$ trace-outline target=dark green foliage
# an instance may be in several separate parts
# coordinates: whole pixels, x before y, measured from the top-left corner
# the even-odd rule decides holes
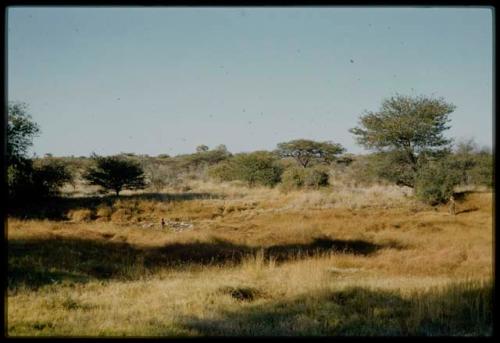
[[[33,183],[36,193],[45,196],[54,196],[58,194],[60,188],[67,183],[72,183],[73,179],[73,176],[69,168],[62,161],[51,159],[42,159],[44,160],[35,161],[34,166]]]
[[[414,168],[411,164],[407,163],[406,153],[398,150],[387,152],[380,152],[372,155],[370,161],[377,177],[383,179],[400,186],[414,187],[415,185],[416,170],[418,170],[417,165],[421,165],[418,163]]]
[[[239,154],[234,157],[233,161],[238,179],[247,182],[249,186],[261,185],[266,186],[273,186],[280,182],[283,170],[272,153],[265,151],[258,151],[246,154]]]
[[[433,161],[428,163],[420,168],[415,181],[415,195],[421,200],[432,205],[435,205],[441,203],[446,203],[449,199],[453,192],[454,187],[460,184],[461,175],[461,171],[454,168],[451,158],[447,158],[439,161]]]
[[[27,114],[27,105],[22,103],[11,103],[8,107],[7,140],[7,178],[8,194],[9,198],[12,203],[20,203],[52,196],[57,195],[60,187],[64,185],[64,183],[72,181],[72,176],[69,170],[64,163],[55,160],[51,158],[47,158],[43,164],[39,162],[35,163],[26,156],[33,139],[40,131],[39,127],[36,123],[32,121],[31,116]]]
[[[107,190],[114,190],[117,196],[122,189],[141,189],[146,187],[143,169],[138,162],[132,161],[119,156],[101,157],[94,154],[92,158],[96,164],[91,167],[85,172],[83,176],[90,184],[100,186]]]
[[[7,140],[7,164],[10,165],[17,163],[20,159],[25,158],[29,148],[31,147],[33,138],[39,134],[40,130],[39,126],[34,122],[29,114],[27,114],[27,105],[23,103],[10,103],[8,106]]]
[[[13,202],[18,203],[25,202],[29,200],[35,200],[58,195],[61,187],[66,183],[71,183],[73,180],[73,176],[70,170],[63,162],[55,160],[49,159],[34,162],[28,159],[23,159],[8,167],[8,179],[9,197]]]
[[[475,165],[469,170],[468,175],[469,179],[472,184],[479,185],[483,185],[492,188],[494,187],[494,167],[493,156],[490,152],[486,151],[480,151],[474,155]]]
[[[19,202],[30,197],[32,193],[33,185],[33,164],[31,160],[27,159],[18,159],[16,163],[13,163],[7,167],[7,177],[8,197],[11,202]]]
[[[266,151],[257,151],[250,153],[242,153],[234,155],[231,159],[215,166],[209,170],[209,174],[214,178],[220,181],[229,181],[238,180],[246,182],[251,187],[256,185],[273,186],[280,182],[283,169],[274,154]]]
[[[416,175],[421,165],[425,165],[427,161],[440,159],[448,153],[451,140],[444,137],[443,132],[448,129],[447,123],[449,122],[448,115],[454,111],[455,106],[445,102],[442,98],[436,99],[423,96],[415,97],[397,95],[383,101],[380,110],[376,112],[366,112],[360,119],[360,125],[350,130],[356,137],[358,143],[366,148],[375,150],[384,154],[379,155],[380,166],[385,169],[381,174],[389,180],[405,186],[414,187]]]
[[[283,143],[279,143],[276,152],[281,158],[291,157],[295,159],[301,166],[305,168],[313,162],[325,163],[329,163],[335,160],[337,155],[342,153],[346,150],[339,144],[331,142],[319,142],[303,139],[299,139]]]
[[[453,168],[460,172],[460,184],[465,185],[481,185],[489,187],[493,187],[493,156],[488,150],[479,148],[475,142],[471,138],[471,140],[459,142],[456,146],[454,151],[450,158],[450,162]]]
[[[360,119],[360,126],[349,130],[357,136],[358,143],[368,148],[383,149],[399,149],[416,154],[431,149],[439,149],[448,145],[451,141],[443,136],[442,132],[450,127],[446,125],[449,121],[448,115],[454,111],[455,106],[447,103],[442,98],[436,99],[423,96],[415,97],[397,95],[383,101],[379,112],[367,112]]]

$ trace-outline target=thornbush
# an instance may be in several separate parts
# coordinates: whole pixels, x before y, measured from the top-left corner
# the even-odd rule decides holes
[[[494,187],[493,158],[492,154],[486,151],[478,152],[474,157],[476,162],[473,168],[469,172],[470,182],[476,185],[481,185],[486,186],[491,188]]]
[[[449,159],[444,159],[444,160],[429,162],[420,168],[417,174],[415,182],[415,193],[416,197],[425,202],[434,205],[447,202],[449,198],[453,193],[454,187],[460,183],[460,173],[452,167]]]
[[[287,191],[293,189],[298,189],[303,187],[305,182],[306,174],[306,169],[301,167],[294,166],[294,167],[287,168],[284,172],[282,176],[281,185],[281,189]]]
[[[321,187],[329,185],[329,178],[328,167],[319,165],[310,168],[294,167],[287,168],[283,174],[281,184],[281,188],[284,190],[299,189],[304,187],[317,189]]]
[[[19,159],[16,163],[9,166],[7,171],[8,177],[9,198],[14,202],[24,202],[31,199],[35,200],[58,195],[61,187],[66,183],[72,182],[73,176],[67,167],[63,162],[51,159],[38,160],[34,162],[28,159]]]
[[[235,164],[230,160],[224,161],[213,166],[208,169],[208,176],[220,182],[227,181],[232,181],[237,180]]]
[[[236,154],[228,160],[210,168],[209,173],[212,177],[220,181],[229,181],[238,180],[246,182],[251,187],[256,185],[273,186],[280,182],[283,169],[279,163],[275,155],[266,151],[256,151],[258,152]]]
[[[320,187],[329,186],[329,175],[327,166],[321,166],[319,165],[314,167],[306,169],[306,173],[304,183],[306,187],[314,188],[316,189]]]

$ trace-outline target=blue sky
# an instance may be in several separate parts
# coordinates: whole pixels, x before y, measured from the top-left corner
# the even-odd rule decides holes
[[[42,134],[34,140],[33,151],[39,155],[51,153],[57,156],[131,152],[148,155],[191,153],[200,143],[213,147],[224,143],[231,152],[275,149],[277,143],[298,138],[333,141],[343,144],[350,153],[364,153],[347,130],[357,125],[359,116],[366,110],[377,111],[383,99],[396,94],[440,96],[457,106],[447,135],[456,138],[473,138],[482,146],[492,146],[493,115],[492,110],[492,10],[488,8],[338,8],[164,8],[118,7],[114,8],[66,7],[9,7],[8,12],[8,100],[26,102],[33,118],[41,126]]]

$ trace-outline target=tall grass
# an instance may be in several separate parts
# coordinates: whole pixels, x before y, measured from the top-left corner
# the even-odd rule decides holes
[[[32,335],[120,336],[125,335],[163,336],[230,335],[490,335],[492,324],[492,193],[469,194],[458,202],[456,217],[448,215],[445,207],[417,207],[404,190],[379,186],[369,188],[317,190],[283,193],[279,189],[249,188],[234,184],[219,185],[198,181],[191,183],[192,192],[123,197],[119,200],[107,198],[64,203],[59,209],[73,214],[52,219],[30,219],[8,218],[8,333],[13,336]],[[192,223],[192,229],[179,232],[156,226],[147,229],[140,225],[145,221],[157,222],[159,217]]]

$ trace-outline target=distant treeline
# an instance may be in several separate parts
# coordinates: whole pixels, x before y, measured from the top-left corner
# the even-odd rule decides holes
[[[21,204],[29,199],[57,196],[63,184],[71,184],[76,188],[77,181],[100,186],[103,191],[115,191],[117,196],[122,189],[138,189],[149,188],[159,192],[166,187],[174,188],[185,187],[188,180],[196,179],[223,182],[239,181],[250,187],[258,186],[279,187],[284,191],[293,189],[326,187],[341,181],[355,187],[379,183],[390,183],[413,188],[417,197],[433,205],[447,200],[457,185],[494,187],[492,152],[477,146],[473,140],[456,142],[444,137],[443,132],[448,129],[449,115],[455,107],[441,99],[397,95],[383,101],[379,111],[366,113],[360,117],[359,125],[350,130],[360,144],[373,152],[367,155],[350,155],[341,144],[330,141],[318,141],[299,139],[279,143],[273,151],[258,151],[247,153],[230,153],[224,144],[211,149],[205,145],[199,145],[194,153],[174,156],[163,154],[155,157],[128,153],[105,157],[94,154],[90,157],[54,157],[49,154],[42,158],[27,158],[27,150],[32,144],[32,140],[40,131],[38,126],[26,112],[26,106],[18,103],[9,105],[8,130],[8,188],[11,201]]]

